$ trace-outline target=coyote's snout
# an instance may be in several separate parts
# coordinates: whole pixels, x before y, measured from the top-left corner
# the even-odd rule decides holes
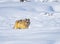
[[[18,20],[15,22],[14,29],[25,29],[29,27],[30,23],[30,19],[20,19],[22,20]]]

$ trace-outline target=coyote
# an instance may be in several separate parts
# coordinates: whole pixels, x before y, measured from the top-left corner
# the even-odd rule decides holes
[[[22,19],[24,20],[20,19],[22,20],[18,20],[15,22],[14,29],[25,29],[29,27],[30,23],[30,19]]]

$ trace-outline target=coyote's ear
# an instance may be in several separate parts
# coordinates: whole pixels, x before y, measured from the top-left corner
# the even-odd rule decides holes
[[[19,20],[19,22],[21,21],[23,20]]]
[[[30,21],[30,19],[25,19],[26,21]]]
[[[30,19],[27,20],[30,21]]]

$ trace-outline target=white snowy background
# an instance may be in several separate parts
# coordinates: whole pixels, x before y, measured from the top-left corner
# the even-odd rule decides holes
[[[44,3],[43,0],[40,1],[42,2],[34,0],[30,0],[30,2],[22,2],[24,3],[20,2],[18,1],[20,0],[0,0],[0,44],[60,44],[60,4],[59,0],[57,1],[59,2],[52,1],[54,0],[50,0],[47,2],[45,1]],[[16,20],[23,19],[25,18],[29,18],[31,21],[31,23],[29,29],[22,30],[16,29],[18,30],[13,29],[14,24]],[[52,12],[53,14],[51,17],[50,15]],[[50,14],[44,14],[46,13],[46,12]]]

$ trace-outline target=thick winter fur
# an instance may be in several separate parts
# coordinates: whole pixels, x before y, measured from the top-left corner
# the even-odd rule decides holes
[[[24,20],[20,19],[22,20],[18,20],[15,22],[14,29],[25,29],[29,27],[30,23],[30,19],[22,19]]]

